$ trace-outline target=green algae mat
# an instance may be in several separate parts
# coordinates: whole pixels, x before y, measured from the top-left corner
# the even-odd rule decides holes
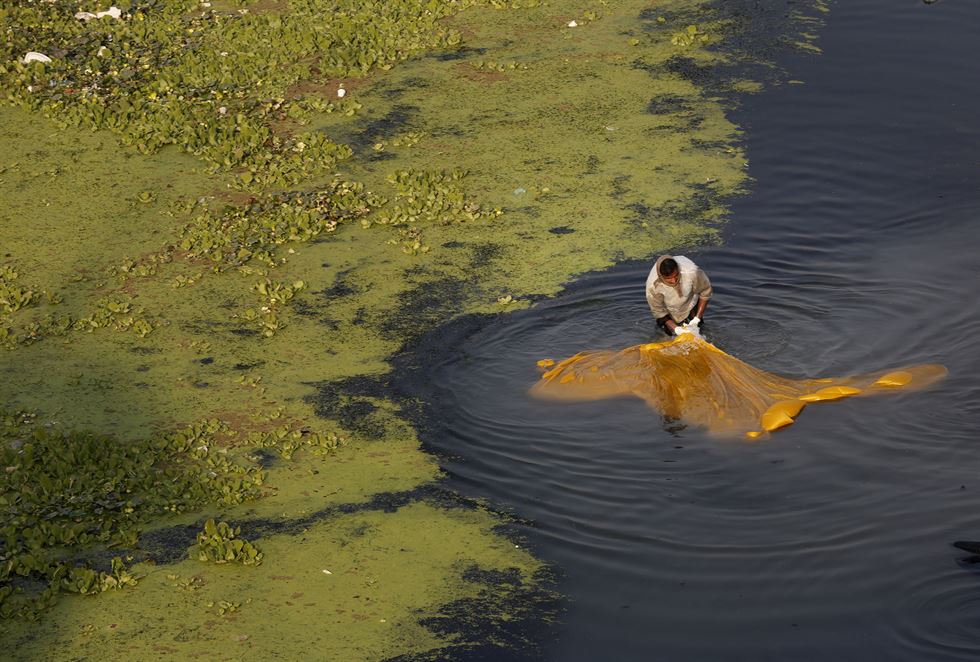
[[[438,464],[421,450],[411,423],[385,391],[350,388],[389,372],[389,357],[421,334],[461,314],[503,314],[555,293],[574,275],[681,245],[715,241],[730,198],[748,185],[739,130],[726,116],[736,94],[761,90],[765,70],[742,42],[754,18],[699,1],[249,1],[126,0],[111,8],[82,2],[16,0],[0,8],[7,39],[0,49],[0,521],[0,629],[7,652],[19,659],[144,659],[153,655],[215,659],[441,659],[486,646],[533,652],[560,617],[561,601],[550,567],[498,531],[507,516],[441,489]],[[815,2],[779,23],[769,42],[811,51],[823,5]]]

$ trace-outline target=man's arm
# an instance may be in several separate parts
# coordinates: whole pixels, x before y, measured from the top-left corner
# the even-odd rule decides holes
[[[646,291],[646,298],[651,311],[654,317],[658,320],[665,316],[669,315],[669,313],[664,302],[663,294],[656,292],[649,288]]]
[[[699,299],[694,315],[699,321],[702,319],[709,300],[713,293],[712,285],[706,274],[702,269],[698,268],[695,277],[694,289],[698,294]]]
[[[647,289],[646,294],[647,301],[653,315],[659,325],[663,326],[667,333],[673,334],[676,327],[678,326],[671,316],[665,305],[663,294]]]
[[[703,318],[703,314],[712,295],[713,291],[709,278],[702,269],[698,268],[696,275],[694,290],[698,293],[699,301],[696,312],[697,318]]]
[[[703,319],[704,313],[709,300],[704,298],[700,298],[697,307],[696,314],[694,315],[700,319]]]
[[[694,287],[693,289],[698,295],[701,300],[709,300],[713,293],[713,289],[709,279],[705,272],[702,269],[698,268],[696,272]]]

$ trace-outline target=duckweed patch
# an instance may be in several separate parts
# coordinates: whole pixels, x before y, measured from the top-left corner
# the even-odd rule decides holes
[[[215,418],[174,432],[136,441],[89,433],[56,431],[29,412],[8,412],[0,416],[0,461],[5,469],[0,476],[0,506],[4,510],[3,543],[0,561],[0,616],[36,616],[39,609],[50,605],[57,591],[92,593],[135,584],[135,579],[116,558],[107,574],[72,564],[71,557],[95,545],[106,549],[137,547],[142,528],[151,520],[212,505],[233,506],[260,496],[266,473],[250,456],[250,448],[269,448],[288,458],[301,447],[315,454],[333,453],[343,441],[338,435],[283,425],[268,433],[253,432],[240,442],[238,432]],[[263,557],[252,544],[236,538],[237,530],[208,521],[192,554],[206,561],[258,564]],[[18,587],[18,577],[46,585],[45,589],[32,595]]]
[[[10,636],[29,650],[81,657],[108,649],[110,624],[128,632],[128,654],[147,656],[160,641],[191,655],[247,622],[255,656],[280,654],[281,631],[260,614],[283,613],[293,654],[308,653],[315,632],[352,656],[481,655],[480,639],[522,647],[541,636],[522,618],[554,612],[531,585],[547,581],[538,564],[492,533],[497,514],[484,507],[446,509],[433,481],[436,472],[404,420],[419,424],[424,388],[400,393],[389,374],[400,346],[462,314],[507,311],[554,292],[573,274],[682,243],[711,240],[729,197],[747,181],[737,128],[727,121],[717,95],[745,87],[731,72],[756,56],[724,51],[755,2],[711,7],[689,0],[673,0],[655,8],[662,20],[638,16],[648,5],[630,2],[614,7],[578,0],[558,9],[535,2],[293,0],[288,4],[177,0],[124,1],[121,20],[76,21],[77,1],[15,1],[0,9],[12,37],[0,47],[0,86],[12,117],[47,117],[63,127],[56,140],[83,148],[21,149],[17,162],[0,164],[0,191],[33,191],[0,226],[14,268],[15,310],[0,309],[0,344],[18,349],[17,361],[4,362],[0,391],[11,405],[52,411],[65,425],[23,420],[4,433],[3,508],[15,508],[14,541],[2,561],[23,560],[3,581],[3,614],[35,615],[61,592],[123,587],[139,575],[140,592],[113,592],[100,602],[59,600],[40,631]],[[187,558],[201,528],[200,510],[216,506],[267,554],[260,569],[236,573]],[[329,470],[320,462],[344,444],[343,438],[312,423],[317,414],[366,439]],[[279,577],[309,579],[335,582],[312,598],[306,613]],[[140,561],[180,564],[183,576],[210,573],[176,588]],[[100,219],[74,236],[45,230],[78,210]],[[75,470],[92,476],[72,483],[55,453],[66,447],[86,451]],[[332,484],[360,471],[371,484],[332,497]],[[80,160],[101,177],[66,179],[61,159]],[[77,203],[47,208],[49,189],[77,189]],[[145,431],[203,418],[202,429],[147,436]],[[228,411],[272,412],[263,419],[222,423]],[[252,592],[277,596],[258,609],[236,609]],[[27,49],[46,51],[51,63],[18,64]],[[325,554],[353,571],[321,574]],[[40,142],[55,130],[40,118],[29,134]],[[200,631],[199,614],[221,612],[220,622]],[[17,441],[34,448],[29,464],[18,455]],[[166,175],[126,182],[150,167]],[[100,432],[63,432],[82,421]],[[774,20],[766,37],[788,29]],[[681,32],[691,43],[670,43]]]
[[[436,48],[453,48],[461,43],[460,33],[446,26],[443,20],[468,7],[489,4],[473,0],[436,3],[413,0],[366,4],[353,1],[295,0],[286,11],[257,11],[200,5],[192,0],[156,0],[140,3],[123,2],[120,20],[78,21],[74,16],[78,4],[70,0],[61,0],[40,5],[27,1],[8,3],[0,16],[13,30],[1,53],[0,80],[10,102],[28,105],[65,125],[112,129],[125,142],[148,154],[170,144],[201,157],[214,170],[246,170],[237,181],[245,187],[290,185],[328,171],[339,160],[349,157],[349,149],[313,132],[297,135],[280,130],[280,123],[304,124],[312,111],[354,113],[361,105],[350,99],[327,100],[316,96],[288,99],[283,95],[300,82],[326,84],[332,79],[358,76]],[[21,63],[23,53],[40,50],[50,55],[47,64]],[[493,1],[492,5],[506,8],[512,3]],[[332,16],[326,27],[318,18]]]
[[[461,571],[463,579],[478,588],[475,595],[450,602],[440,608],[437,614],[419,619],[421,625],[449,644],[441,649],[387,658],[386,662],[436,662],[440,660],[491,659],[538,659],[544,654],[544,645],[557,638],[559,622],[566,605],[557,587],[560,576],[553,567],[543,567],[534,572],[531,578],[525,578],[518,568],[488,569],[472,564]]]

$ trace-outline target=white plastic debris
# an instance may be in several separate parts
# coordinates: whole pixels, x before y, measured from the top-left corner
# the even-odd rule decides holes
[[[97,56],[99,57],[103,57],[108,51],[107,47],[103,46],[101,46],[97,52]]]
[[[73,17],[79,20],[86,21],[94,19],[99,19],[107,16],[117,20],[121,18],[122,13],[121,9],[115,6],[112,6],[107,10],[94,13],[85,11],[78,11]]]
[[[574,19],[567,24],[567,27],[572,28],[578,27],[577,26],[578,24],[577,23]]]
[[[337,91],[337,94],[338,98],[342,98],[346,95],[346,91],[343,86],[340,86]]]
[[[222,106],[218,108],[218,110],[219,114],[224,115],[227,113],[227,108],[224,106]]]
[[[323,569],[322,572],[327,575],[332,575],[332,572],[326,569]]]
[[[52,61],[51,58],[42,53],[41,52],[27,52],[21,62],[25,64],[33,62],[37,62],[48,63]]]

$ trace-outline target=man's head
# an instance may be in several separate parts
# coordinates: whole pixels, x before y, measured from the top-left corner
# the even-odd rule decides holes
[[[664,282],[670,285],[675,285],[678,281],[680,273],[677,261],[670,257],[667,257],[660,262],[658,269],[659,276]]]

